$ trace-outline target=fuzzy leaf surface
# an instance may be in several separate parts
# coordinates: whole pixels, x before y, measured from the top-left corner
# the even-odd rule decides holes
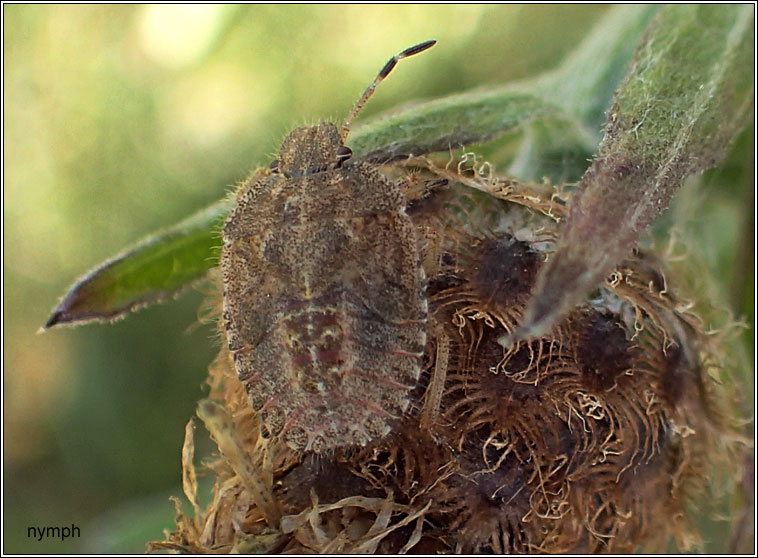
[[[607,104],[610,94],[608,80],[619,80],[631,55],[632,46],[658,7],[616,7],[597,24],[590,35],[558,69],[528,81],[456,95],[407,108],[363,125],[350,134],[347,142],[358,158],[378,163],[401,158],[411,154],[421,154],[489,141],[518,130],[535,130],[522,138],[518,175],[551,175],[550,166],[558,163],[566,167],[566,152],[579,165],[593,152],[597,143],[595,119]],[[223,218],[232,206],[232,201],[225,198],[193,217],[155,235],[95,268],[74,284],[44,327],[117,318],[134,309],[175,296],[188,284],[202,278],[216,263],[222,242],[218,230]]]
[[[44,329],[59,325],[80,323],[95,320],[110,320],[118,318],[130,311],[148,304],[165,300],[177,294],[185,287],[194,281],[205,276],[208,270],[217,265],[220,242],[220,227],[232,204],[232,199],[224,199],[170,228],[144,240],[117,256],[105,262],[88,273],[72,286],[46,322]]]
[[[617,91],[608,115],[600,150],[580,183],[580,192],[572,201],[566,226],[563,231],[556,252],[541,272],[519,336],[527,337],[541,335],[604,279],[635,245],[640,235],[665,208],[686,177],[703,171],[719,162],[741,129],[752,119],[754,110],[753,61],[754,9],[748,5],[674,5],[662,9],[651,25],[637,50],[628,74]]]

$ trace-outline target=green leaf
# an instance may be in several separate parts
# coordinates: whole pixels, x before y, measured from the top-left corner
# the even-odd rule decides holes
[[[357,157],[374,162],[386,162],[413,154],[422,154],[492,140],[514,131],[525,130],[521,148],[512,169],[524,177],[554,176],[567,179],[583,169],[583,163],[595,149],[598,141],[595,120],[607,104],[612,89],[631,56],[632,46],[657,7],[630,7],[614,8],[601,20],[585,42],[556,70],[535,79],[482,91],[469,92],[411,107],[364,125],[350,134],[348,142]],[[175,296],[188,284],[202,277],[216,264],[221,242],[218,227],[225,214],[231,209],[232,200],[223,200],[192,218],[150,238],[93,270],[75,284],[52,314],[45,327],[118,317],[135,308]]]
[[[161,233],[157,234],[96,268],[81,279],[70,289],[44,326],[48,328],[56,325],[117,318],[132,310],[148,304],[165,300],[177,294],[188,284],[203,277],[209,269],[217,265],[218,255],[222,242],[218,231],[221,221],[232,208],[233,200],[226,198],[195,216]],[[515,88],[492,92],[461,95],[433,102],[419,108],[401,113],[363,128],[349,137],[356,155],[370,160],[398,158],[399,154],[419,153],[448,148],[448,142],[482,141],[516,127],[531,119],[548,115],[569,120],[561,110]],[[468,124],[474,132],[465,132]]]
[[[364,125],[349,136],[348,141],[356,155],[373,162],[386,162],[413,154],[417,155],[489,141],[534,124],[542,131],[527,149],[541,148],[546,145],[553,161],[559,152],[580,152],[590,156],[596,149],[603,114],[644,29],[657,10],[658,6],[621,6],[609,11],[572,55],[557,69],[536,78],[487,90],[470,92],[417,105]],[[538,161],[532,156],[529,161],[534,165]]]
[[[547,75],[538,92],[548,101],[557,103],[571,113],[589,129],[599,142],[606,111],[616,89],[628,70],[628,65],[645,30],[660,8],[656,5],[625,5],[614,7],[597,23],[590,34],[564,61],[557,70]]]
[[[144,305],[165,300],[177,294],[193,281],[204,276],[209,269],[217,265],[220,242],[220,226],[232,206],[233,199],[224,199],[195,215],[164,231],[142,241],[130,249],[97,267],[75,283],[54,310],[43,329],[57,325],[79,323],[94,320],[114,319]]]
[[[641,234],[668,205],[673,195],[687,176],[701,172],[719,162],[739,131],[752,119],[754,107],[753,62],[754,7],[750,5],[675,5],[664,8],[653,21],[637,51],[629,72],[617,92],[609,113],[600,150],[581,182],[579,195],[574,198],[556,252],[541,272],[519,336],[541,335],[603,279],[631,250]]]
[[[559,106],[575,119],[572,127],[558,121],[542,119],[527,124],[520,142],[518,154],[507,170],[507,174],[526,180],[540,180],[546,176],[556,183],[577,181],[587,168],[587,162],[596,151],[600,141],[605,112],[611,101],[614,92],[626,73],[628,64],[645,29],[660,6],[623,5],[609,10],[583,42],[564,61],[558,68],[535,81],[532,86],[533,93],[548,103]]]
[[[522,127],[528,122],[540,119],[558,120],[573,125],[577,124],[571,115],[559,106],[545,101],[530,91],[532,84],[517,84],[494,90],[471,92],[441,99],[418,105],[365,125],[350,135],[347,142],[358,156],[368,161],[382,163],[406,157],[410,154],[419,155],[491,140]]]

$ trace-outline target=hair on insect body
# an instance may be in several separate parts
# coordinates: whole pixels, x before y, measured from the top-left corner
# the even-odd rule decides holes
[[[238,376],[244,384],[254,410],[259,413],[265,434],[280,438],[294,450],[321,452],[345,445],[361,445],[386,434],[409,407],[409,394],[419,378],[426,341],[427,304],[424,274],[401,183],[392,182],[371,164],[351,159],[352,151],[344,145],[352,122],[378,86],[400,60],[430,48],[436,41],[426,41],[407,49],[390,59],[361,97],[339,131],[332,122],[300,127],[288,134],[269,169],[256,172],[241,188],[224,226],[221,266],[224,289],[223,324]]]

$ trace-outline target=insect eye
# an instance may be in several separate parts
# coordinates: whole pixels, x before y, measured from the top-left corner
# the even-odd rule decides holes
[[[338,167],[352,156],[352,150],[345,146],[340,146],[337,150],[336,156],[337,160],[337,165]]]
[[[280,161],[281,160],[277,159],[270,164],[270,169],[272,173],[279,173],[280,171]]]

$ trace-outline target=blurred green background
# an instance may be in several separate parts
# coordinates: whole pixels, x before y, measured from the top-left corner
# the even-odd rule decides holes
[[[285,134],[296,126],[329,118],[340,122],[389,56],[430,37],[439,40],[433,50],[398,65],[357,121],[412,100],[435,97],[531,76],[557,65],[587,34],[608,6],[409,6],[276,6],[4,5],[4,187],[3,191],[4,553],[85,552],[143,552],[145,541],[159,539],[173,524],[173,508],[166,498],[180,492],[180,454],[184,426],[204,392],[203,380],[220,342],[213,326],[197,322],[202,293],[193,288],[175,302],[148,308],[115,323],[37,332],[60,297],[79,275],[155,230],[171,224],[222,197],[254,167],[269,163]],[[705,175],[696,195],[707,209],[697,233],[704,237],[703,255],[716,272],[721,295],[753,324],[753,146],[751,129],[743,134],[725,164]],[[79,526],[82,538],[65,541],[28,539],[28,526]],[[751,330],[745,332],[746,346],[751,347]]]

